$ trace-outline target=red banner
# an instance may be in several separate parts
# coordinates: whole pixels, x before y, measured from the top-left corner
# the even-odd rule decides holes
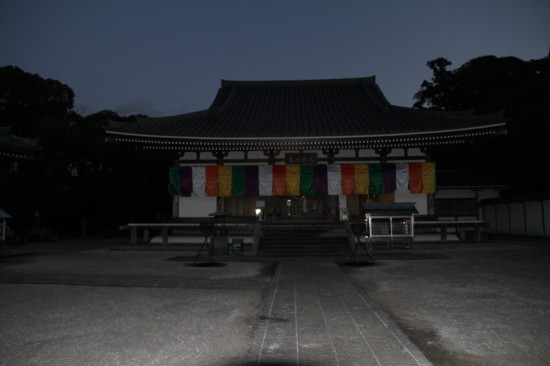
[[[205,192],[206,196],[218,196],[219,187],[218,174],[218,167],[216,166],[206,166],[205,169],[206,184],[205,185]]]
[[[272,169],[272,194],[275,196],[282,196],[286,195],[286,165],[273,165]]]
[[[341,167],[342,189],[342,195],[351,195],[355,194],[355,164],[342,164]]]
[[[418,194],[422,193],[422,163],[409,163],[409,188],[410,192],[414,194]]]

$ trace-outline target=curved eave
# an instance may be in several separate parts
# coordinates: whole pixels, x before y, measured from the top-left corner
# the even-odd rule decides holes
[[[505,128],[506,123],[498,123],[494,124],[464,128],[443,130],[438,130],[415,132],[393,133],[383,134],[361,135],[324,136],[292,136],[270,137],[256,136],[258,137],[221,137],[199,136],[179,136],[165,135],[141,134],[129,132],[108,130],[106,132],[107,135],[113,135],[131,137],[142,139],[184,140],[187,141],[195,140],[210,141],[252,141],[307,140],[348,139],[372,139],[395,138],[403,138],[420,136],[425,135],[444,135],[465,133],[483,130],[496,130]]]
[[[456,144],[463,144],[474,138],[482,138],[505,133],[505,122],[493,124],[466,128],[432,131],[368,135],[321,136],[259,137],[209,137],[187,136],[172,136],[139,134],[121,131],[106,131],[111,140],[117,142],[138,144],[150,149],[161,149],[178,150],[192,148],[198,149],[211,148],[222,148],[227,150],[256,149],[260,150],[268,148],[287,149],[299,148],[304,149],[326,148],[330,147],[343,149],[396,147],[417,147]]]
[[[0,151],[0,157],[9,158],[7,159],[24,160],[30,160],[34,159],[34,155],[30,154],[21,153],[5,151]]]

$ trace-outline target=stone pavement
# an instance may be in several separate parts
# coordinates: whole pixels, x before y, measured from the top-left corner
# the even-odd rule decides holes
[[[371,301],[349,279],[342,269],[337,266],[331,258],[289,258],[281,261],[269,293],[249,356],[249,365],[423,365],[432,365],[423,355]]]
[[[7,337],[0,341],[0,353],[7,352],[10,365],[28,364],[37,360],[44,365],[70,364],[74,361],[82,365],[105,364],[149,364],[217,366],[272,365],[431,365],[427,359],[348,277],[332,258],[273,258],[219,257],[225,266],[214,268],[193,268],[188,265],[188,260],[174,252],[137,251],[110,251],[97,243],[67,243],[37,256],[4,258],[0,267],[0,286],[5,296],[0,303],[0,326]],[[112,323],[121,324],[115,332]],[[271,272],[276,261],[276,269],[273,277]],[[37,298],[42,305],[36,307]]]

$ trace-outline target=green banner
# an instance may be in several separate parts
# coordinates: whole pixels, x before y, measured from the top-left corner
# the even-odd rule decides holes
[[[243,166],[233,166],[232,169],[232,195],[235,196],[244,196],[245,194],[245,167]]]
[[[314,190],[314,169],[312,165],[302,165],[300,171],[300,194],[307,196],[313,196]]]
[[[170,194],[170,195],[175,196],[179,194],[180,186],[180,168],[178,167],[171,167],[169,171],[169,175],[168,190]]]
[[[383,179],[382,168],[381,164],[369,164],[369,172],[370,194],[378,194],[383,193],[384,186]]]

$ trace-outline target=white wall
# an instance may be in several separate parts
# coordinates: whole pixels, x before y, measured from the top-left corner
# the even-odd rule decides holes
[[[546,199],[532,200],[505,202],[483,205],[484,220],[490,224],[487,231],[496,233],[533,236],[538,237],[550,237],[550,200]]]
[[[500,195],[498,190],[494,189],[482,189],[478,190],[468,189],[439,189],[435,196],[436,199],[445,199],[468,198],[476,198],[477,196],[478,201],[485,199],[498,198]]]
[[[216,212],[217,208],[216,206],[217,202],[217,197],[179,197],[179,217],[209,217],[208,215],[212,213]]]
[[[396,191],[394,195],[395,202],[412,202],[416,203],[416,207],[420,215],[427,215],[428,213],[427,194],[412,194],[408,192],[400,192]]]

